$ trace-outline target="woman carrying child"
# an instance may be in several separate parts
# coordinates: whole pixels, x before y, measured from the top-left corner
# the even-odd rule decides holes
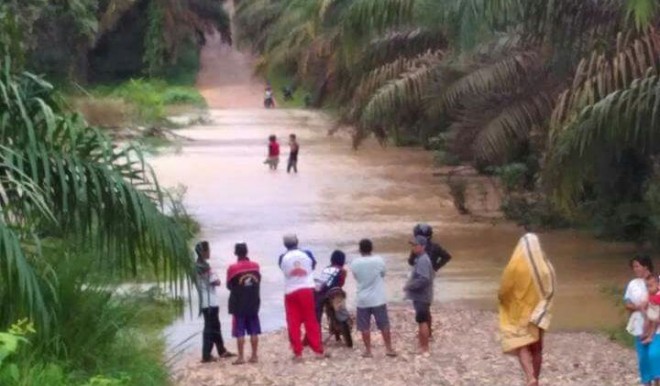
[[[652,323],[648,321],[645,315],[649,307],[649,292],[657,292],[657,277],[653,272],[653,265],[651,259],[647,256],[637,256],[630,261],[630,267],[636,277],[628,283],[624,296],[625,308],[631,314],[626,328],[629,333],[635,337],[635,345],[638,358],[640,378],[643,385],[660,385],[660,336],[657,329],[653,329]]]

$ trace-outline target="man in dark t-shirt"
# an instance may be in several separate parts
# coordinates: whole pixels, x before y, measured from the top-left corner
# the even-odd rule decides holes
[[[289,142],[290,150],[287,168],[287,174],[292,170],[296,173],[298,172],[297,167],[299,149],[299,145],[296,138],[296,134],[291,134],[289,137]]]
[[[247,257],[248,249],[246,243],[236,243],[235,252],[238,261],[228,267],[226,283],[230,293],[228,310],[233,317],[232,328],[232,335],[237,339],[238,357],[234,364],[245,364],[244,353],[245,334],[249,335],[252,350],[249,362],[255,364],[258,360],[257,352],[258,342],[258,335],[262,332],[258,315],[260,304],[260,287],[261,277],[258,264]]]

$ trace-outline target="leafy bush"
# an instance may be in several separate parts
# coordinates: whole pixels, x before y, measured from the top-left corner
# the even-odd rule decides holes
[[[570,225],[569,221],[563,217],[547,198],[539,194],[521,193],[511,192],[505,196],[502,202],[501,209],[507,219],[514,221],[520,225],[530,226],[534,228],[549,229],[566,227]]]
[[[163,97],[163,103],[167,105],[178,104],[189,104],[199,106],[205,106],[205,102],[204,98],[200,95],[198,91],[188,87],[176,86],[166,88]]]
[[[466,193],[467,189],[467,182],[464,178],[456,177],[452,178],[450,175],[447,180],[448,185],[450,189],[450,194],[453,200],[454,205],[457,210],[462,214],[468,214],[469,212],[466,205],[467,199]]]
[[[460,165],[461,161],[460,161],[459,157],[452,153],[447,151],[439,150],[434,153],[434,163],[439,166],[456,166]]]
[[[496,174],[500,179],[506,192],[518,191],[524,189],[528,176],[527,176],[529,169],[524,163],[512,163],[496,168],[495,170]]]

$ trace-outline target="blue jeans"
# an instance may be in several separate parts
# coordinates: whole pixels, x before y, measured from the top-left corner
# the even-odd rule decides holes
[[[643,384],[646,384],[660,378],[660,334],[656,334],[654,337],[652,342],[648,344],[642,344],[640,338],[636,336],[635,343],[636,350],[638,357],[640,377]]]

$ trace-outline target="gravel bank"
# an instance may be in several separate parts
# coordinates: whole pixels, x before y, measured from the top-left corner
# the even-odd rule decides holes
[[[374,337],[374,359],[361,358],[361,341],[355,332],[356,348],[349,349],[329,343],[326,350],[333,356],[324,361],[315,360],[308,351],[303,364],[292,363],[286,332],[282,331],[262,336],[260,343],[260,363],[255,365],[231,366],[231,360],[210,364],[201,364],[191,357],[173,375],[175,384],[185,386],[256,385],[282,385],[291,386],[326,385],[330,386],[371,384],[380,386],[411,385],[525,385],[516,358],[502,355],[499,347],[496,314],[489,312],[464,309],[451,309],[437,306],[434,315],[434,339],[429,356],[415,355],[415,325],[412,310],[400,306],[390,309],[394,343],[399,354],[398,358],[386,358],[379,335]],[[546,337],[544,365],[541,381],[541,385],[637,385],[636,357],[634,352],[619,345],[598,334],[588,333],[549,332]],[[233,341],[228,347],[235,349]]]

